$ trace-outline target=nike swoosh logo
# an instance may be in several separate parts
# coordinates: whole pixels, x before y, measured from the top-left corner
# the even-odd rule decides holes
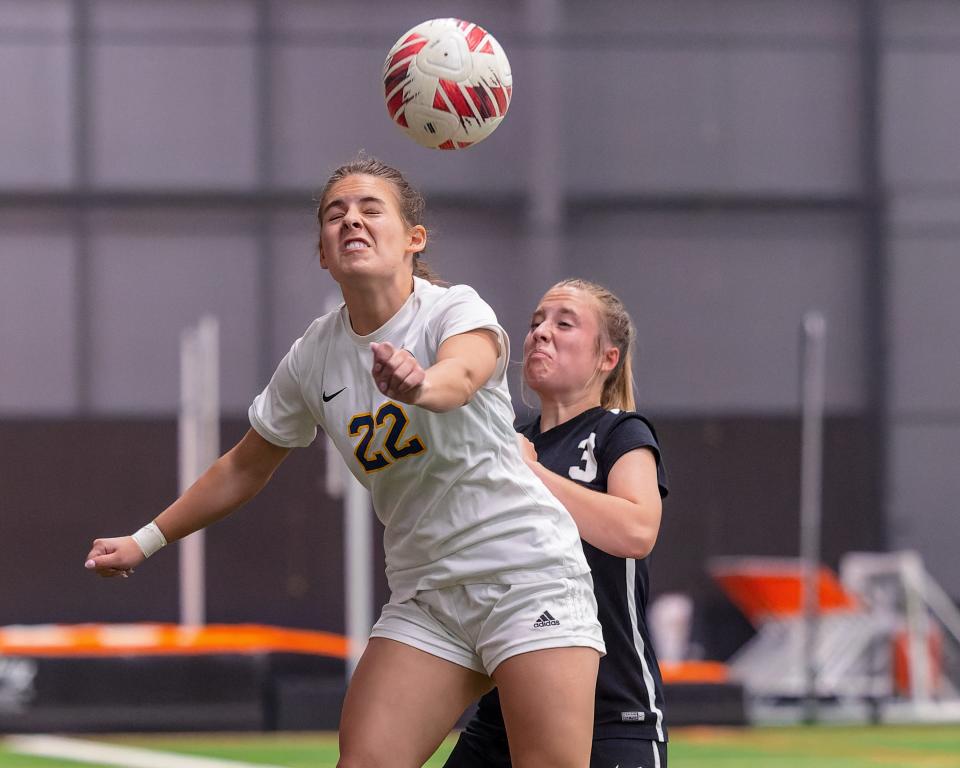
[[[333,394],[327,395],[325,391],[322,394],[322,398],[324,402],[328,402],[344,391],[348,387],[344,387]]]

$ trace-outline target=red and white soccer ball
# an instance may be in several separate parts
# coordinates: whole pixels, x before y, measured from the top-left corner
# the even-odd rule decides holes
[[[462,149],[483,140],[495,130],[507,112],[512,94],[512,74],[506,54],[492,35],[474,23],[452,18],[431,19],[415,26],[400,38],[387,55],[383,70],[386,103],[391,119],[413,140],[425,147],[439,149]]]

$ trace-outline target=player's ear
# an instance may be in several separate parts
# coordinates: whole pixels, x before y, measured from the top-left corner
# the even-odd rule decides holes
[[[603,350],[602,356],[600,364],[601,371],[606,372],[612,371],[618,363],[620,358],[620,350],[614,346],[610,346]]]
[[[413,253],[420,253],[425,249],[427,242],[427,232],[424,226],[419,224],[412,227],[408,234],[409,239],[408,252]]]
[[[318,248],[320,265],[324,269],[328,269],[328,267],[322,244],[321,242]]]

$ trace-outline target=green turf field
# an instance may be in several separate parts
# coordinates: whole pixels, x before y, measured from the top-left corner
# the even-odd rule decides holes
[[[855,768],[960,768],[960,726],[883,727],[841,727],[718,729],[711,728],[673,729],[669,758],[671,768]],[[294,768],[332,768],[336,762],[336,735],[254,734],[192,736],[132,736],[100,737],[98,741],[158,750]],[[12,754],[0,740],[0,768],[107,768],[99,763],[81,763]],[[440,766],[452,745],[451,741],[443,746],[427,766]]]

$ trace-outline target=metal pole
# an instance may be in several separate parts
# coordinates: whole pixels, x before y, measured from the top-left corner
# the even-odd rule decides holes
[[[91,191],[91,144],[90,140],[91,100],[91,25],[89,0],[73,0],[72,5],[71,66],[71,110],[73,118],[72,137],[73,169],[72,190],[79,200],[85,200]],[[93,347],[92,310],[94,303],[91,270],[91,248],[88,213],[83,205],[78,205],[71,214],[76,266],[74,277],[74,291],[75,297],[73,331],[74,337],[75,409],[82,414],[90,411],[93,403],[92,371]]]
[[[339,453],[331,438],[326,436],[326,490],[329,496],[343,499],[343,527],[345,632],[348,639],[348,654],[346,662],[346,681],[350,680],[364,650],[373,624],[373,524],[370,494],[352,474],[340,458]],[[332,311],[340,305],[340,296],[330,296],[326,302],[326,312]]]
[[[926,587],[926,571],[919,553],[912,551],[901,553],[901,570],[905,592],[905,603],[907,634],[907,653],[911,704],[915,707],[929,703],[932,697],[932,662],[930,648],[930,623],[925,595]]]
[[[178,426],[179,458],[179,492],[184,493],[219,456],[219,336],[217,319],[205,315],[195,327],[188,328],[181,334],[181,402]],[[180,577],[180,624],[189,627],[201,627],[206,623],[205,591],[205,535],[203,529],[180,541],[179,573]]]
[[[349,644],[346,675],[349,682],[365,648],[373,622],[372,609],[373,582],[372,575],[372,539],[373,535],[372,514],[369,492],[344,468],[345,479],[344,520],[345,590],[345,626]]]
[[[818,714],[817,689],[817,663],[816,654],[819,606],[818,593],[818,575],[820,563],[822,500],[822,481],[823,415],[824,407],[826,322],[822,314],[811,310],[804,315],[802,326],[802,409],[800,519],[801,556],[803,565],[803,658],[805,682],[804,719],[810,723],[816,722]]]

